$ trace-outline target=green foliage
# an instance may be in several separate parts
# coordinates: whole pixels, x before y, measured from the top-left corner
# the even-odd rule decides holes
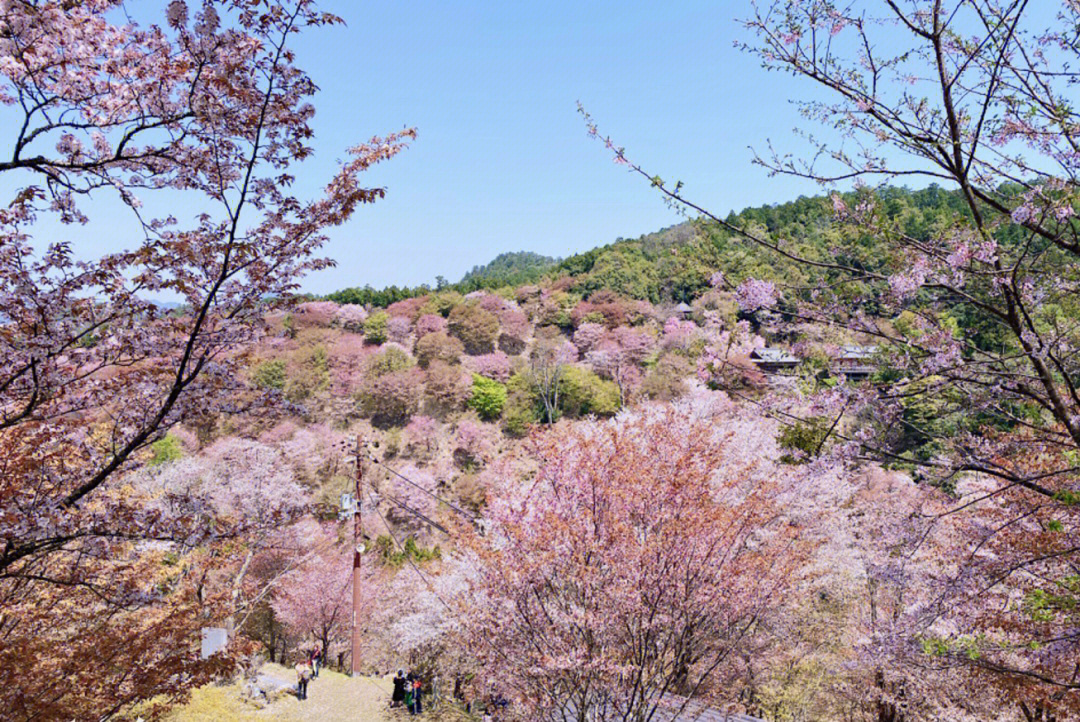
[[[472,303],[457,305],[450,313],[448,317],[449,331],[462,342],[467,353],[474,355],[490,353],[494,350],[499,330],[498,319],[491,313]]]
[[[454,308],[462,303],[462,298],[461,294],[453,291],[445,291],[440,293],[434,294],[428,297],[420,310],[420,314],[432,314],[439,315],[446,318]]]
[[[582,367],[570,365],[566,367],[560,380],[559,406],[566,415],[573,417],[580,417],[592,414],[599,416],[610,416],[615,414],[620,407],[618,386],[613,382],[601,378],[591,371]]]
[[[374,289],[369,285],[362,288],[357,287],[344,289],[329,294],[326,298],[339,304],[347,304],[368,305],[379,308],[384,308],[396,302],[407,299],[426,295],[432,291],[428,285],[423,285],[412,288],[400,288],[396,286],[392,286],[382,289]]]
[[[303,353],[290,370],[285,386],[284,394],[287,399],[294,402],[298,402],[326,389],[329,385],[329,374],[327,353],[325,347],[320,344]]]
[[[793,451],[801,452],[800,456],[785,454],[780,459],[783,463],[792,464],[802,463],[819,454],[833,425],[834,420],[827,417],[818,416],[801,420],[785,425],[778,436],[778,443],[781,448]]]
[[[1043,623],[1048,623],[1056,621],[1066,621],[1076,616],[1080,606],[1080,576],[1070,576],[1055,583],[1051,589],[1037,588],[1028,592],[1021,602],[1020,607],[1024,614],[1034,622]]]
[[[380,344],[385,343],[388,337],[388,326],[389,318],[386,313],[381,311],[372,314],[364,321],[364,335],[367,342],[374,344]]]
[[[497,381],[474,373],[472,377],[473,383],[471,395],[467,402],[467,406],[477,411],[484,420],[494,420],[500,416],[507,401],[508,393],[505,385]]]
[[[183,451],[178,439],[170,434],[169,434],[150,445],[151,457],[148,462],[152,466],[157,466],[180,459],[183,455]]]
[[[410,560],[416,564],[442,559],[442,552],[438,545],[427,548],[419,546],[413,537],[408,537],[399,549],[392,538],[388,535],[380,535],[375,541],[374,547],[381,563],[392,568],[399,568]]]
[[[443,332],[428,333],[418,340],[415,347],[415,352],[420,366],[427,368],[432,361],[437,360],[452,364],[459,362],[461,355],[464,351],[464,345],[460,340]]]
[[[458,284],[442,285],[435,294],[427,285],[410,288],[351,288],[329,294],[330,301],[385,307],[399,300],[431,294],[431,300],[443,295],[438,312],[446,316],[452,306],[460,303],[460,293],[535,283],[545,278],[575,280],[574,286],[588,295],[604,290],[655,303],[690,301],[708,291],[708,280],[714,271],[721,271],[732,285],[750,276],[772,279],[793,287],[807,280],[805,266],[784,259],[713,224],[693,220],[633,239],[618,239],[613,243],[558,261],[527,252],[501,254],[485,266],[473,268]],[[893,260],[883,253],[879,239],[859,230],[835,228],[832,201],[825,194],[781,204],[750,208],[728,215],[727,222],[784,242],[790,252],[812,260],[830,260],[845,265],[885,272]],[[969,213],[959,193],[932,186],[924,189],[886,188],[875,190],[875,206],[882,222],[919,241],[944,231]],[[1002,340],[1000,329],[972,316],[956,318],[981,348],[991,348]],[[840,284],[835,293],[856,296],[868,290],[856,284]],[[872,314],[877,308],[875,299],[861,300],[864,310]],[[855,193],[841,194],[850,207],[859,203]],[[542,322],[567,326],[563,317]],[[446,299],[456,299],[447,307]]]
[[[693,373],[693,368],[687,358],[683,354],[668,353],[658,359],[643,381],[641,391],[649,399],[660,401],[670,401],[683,395],[686,390],[685,379]]]
[[[413,361],[407,353],[398,347],[391,345],[371,356],[366,363],[365,371],[368,376],[378,377],[413,367]]]
[[[558,260],[530,252],[522,252],[502,253],[485,266],[477,266],[467,273],[455,287],[465,293],[481,289],[493,289],[508,286],[518,286],[536,283],[557,264]]]
[[[543,417],[543,404],[526,374],[522,373],[516,373],[506,383],[507,397],[503,412],[503,426],[507,434],[517,437],[524,436],[534,424],[539,423]]]
[[[275,359],[264,362],[257,366],[252,376],[252,380],[255,385],[261,388],[268,389],[283,390],[286,383],[286,362],[282,359]]]

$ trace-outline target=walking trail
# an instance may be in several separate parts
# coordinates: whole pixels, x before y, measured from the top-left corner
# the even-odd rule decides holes
[[[239,685],[223,687],[210,686],[196,691],[190,703],[170,714],[167,722],[405,722],[409,720],[435,720],[448,722],[468,719],[463,716],[452,713],[429,712],[420,717],[411,718],[401,710],[390,710],[387,705],[393,685],[389,678],[351,677],[327,670],[322,670],[319,677],[310,682],[307,701],[299,701],[291,694],[286,694],[262,710],[255,709],[241,701]],[[277,665],[267,664],[261,669],[262,674],[291,684],[295,678],[293,671]]]

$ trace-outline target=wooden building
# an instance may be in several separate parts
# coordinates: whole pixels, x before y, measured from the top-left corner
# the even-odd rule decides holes
[[[877,371],[877,365],[874,361],[874,357],[878,350],[878,346],[867,346],[850,345],[841,347],[840,352],[833,358],[833,374],[846,376],[850,380],[864,380]]]
[[[753,350],[750,355],[751,362],[764,373],[788,375],[794,373],[800,363],[799,359],[782,348],[772,347],[764,347]]]

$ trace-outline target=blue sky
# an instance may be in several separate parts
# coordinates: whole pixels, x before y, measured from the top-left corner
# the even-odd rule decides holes
[[[339,266],[306,278],[304,291],[323,294],[347,286],[433,283],[439,274],[451,281],[502,252],[526,250],[559,257],[656,230],[682,220],[644,181],[616,165],[600,143],[590,140],[575,107],[580,100],[602,127],[650,172],[686,182],[688,196],[719,213],[820,191],[811,183],[768,176],[752,164],[750,146],[764,148],[768,139],[794,151],[791,131],[803,121],[789,100],[812,89],[785,76],[764,71],[755,59],[732,46],[746,35],[734,18],[749,7],[749,0],[651,3],[549,1],[544,3],[401,0],[321,0],[320,6],[342,16],[348,25],[317,30],[294,39],[299,62],[317,82],[314,157],[295,168],[300,196],[318,194],[348,147],[375,136],[414,125],[420,135],[410,150],[369,173],[368,184],[388,188],[386,199],[360,209],[347,225],[332,230],[326,252]],[[73,239],[77,255],[88,258],[137,244],[140,235],[130,215],[116,200],[100,195],[88,206],[89,226],[64,226],[44,220],[35,235],[42,243],[61,238]],[[156,0],[131,7],[138,23],[163,22],[166,1]],[[157,198],[180,217],[201,210],[195,198]],[[5,178],[3,188],[25,179]]]
[[[732,47],[743,31],[735,21],[742,2],[617,3],[545,2],[438,3],[409,0],[366,2],[324,0],[321,6],[344,17],[348,27],[317,31],[296,43],[300,59],[322,90],[316,101],[316,161],[306,163],[301,177],[317,188],[348,144],[412,124],[420,135],[411,150],[370,174],[370,182],[388,187],[388,198],[360,211],[348,225],[335,231],[328,251],[340,265],[310,278],[304,288],[319,293],[350,285],[418,284],[442,275],[451,280],[504,251],[528,250],[560,257],[623,237],[635,237],[681,220],[644,183],[613,163],[600,144],[589,140],[575,106],[580,99],[601,125],[653,173],[686,182],[691,196],[720,211],[790,199],[817,187],[782,178],[770,179],[750,162],[749,146],[762,147],[769,137],[782,144],[801,121],[788,99],[806,88],[760,68],[756,60]]]

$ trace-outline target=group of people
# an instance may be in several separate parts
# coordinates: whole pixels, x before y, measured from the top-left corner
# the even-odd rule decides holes
[[[310,650],[302,652],[294,668],[297,675],[297,698],[300,700],[307,700],[308,685],[311,679],[318,677],[322,659],[322,650],[317,646]]]
[[[410,715],[416,715],[423,712],[424,685],[420,676],[411,671],[406,675],[403,670],[399,669],[393,681],[393,691],[391,699],[391,707],[398,707],[405,706],[408,710]]]

